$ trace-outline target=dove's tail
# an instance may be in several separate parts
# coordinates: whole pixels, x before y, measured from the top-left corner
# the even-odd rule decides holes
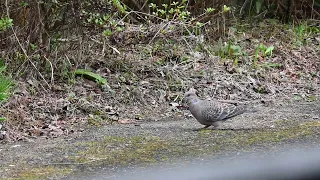
[[[243,105],[241,106],[236,106],[234,110],[229,113],[226,118],[228,119],[229,118],[245,113],[253,113],[258,112],[258,109],[252,108],[254,107],[250,107]]]
[[[245,105],[241,106],[237,106],[236,110],[235,114],[236,113],[235,115],[239,115],[244,113],[247,112],[247,106],[243,106]]]
[[[222,119],[226,120],[235,116],[245,113],[247,111],[247,107],[245,106],[235,106],[231,109],[228,109],[232,111],[228,111],[230,112]]]

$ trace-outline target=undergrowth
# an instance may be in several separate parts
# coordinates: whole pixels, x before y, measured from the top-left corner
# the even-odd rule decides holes
[[[6,75],[5,74],[6,67],[1,59],[0,60],[0,104],[1,104],[7,100],[12,93],[13,85],[14,85],[12,79]],[[0,115],[0,122],[3,121],[7,120],[6,119],[5,117],[1,117],[1,113]]]

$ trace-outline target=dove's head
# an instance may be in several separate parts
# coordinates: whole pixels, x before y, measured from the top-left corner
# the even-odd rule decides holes
[[[196,90],[195,89],[191,89],[184,94],[184,99],[188,104],[192,103],[199,100],[198,99],[198,98],[196,94]]]

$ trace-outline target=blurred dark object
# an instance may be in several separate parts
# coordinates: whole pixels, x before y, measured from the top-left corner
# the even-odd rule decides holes
[[[305,150],[301,149],[299,150],[291,150],[287,152],[276,153],[272,152],[268,153],[248,155],[237,158],[229,158],[207,159],[203,161],[196,161],[189,165],[182,167],[176,167],[168,169],[155,168],[146,172],[134,172],[139,175],[121,176],[112,179],[131,180],[138,180],[147,179],[158,180],[162,179],[169,180],[207,180],[211,179],[220,180],[270,180],[287,180],[310,179],[320,179],[320,149],[310,150]]]

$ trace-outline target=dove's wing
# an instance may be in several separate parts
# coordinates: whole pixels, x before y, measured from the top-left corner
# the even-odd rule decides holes
[[[204,119],[208,121],[219,121],[228,119],[235,116],[243,113],[244,111],[245,113],[245,107],[243,106],[236,106],[232,104],[225,103],[221,103],[214,101],[204,101],[203,105],[202,103],[201,114],[203,118]]]
[[[245,112],[246,110],[246,106],[237,106],[233,104],[223,104],[222,106],[223,112],[221,116],[222,120],[225,120],[230,118],[241,114]]]

